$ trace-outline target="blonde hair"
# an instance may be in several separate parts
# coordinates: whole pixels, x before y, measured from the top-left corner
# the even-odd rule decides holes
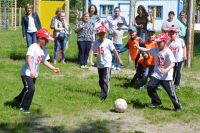
[[[58,7],[55,13],[57,16],[59,12],[64,12],[64,10],[60,7]]]

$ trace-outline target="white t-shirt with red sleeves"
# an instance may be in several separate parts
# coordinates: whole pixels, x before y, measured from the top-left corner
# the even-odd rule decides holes
[[[95,54],[96,52],[97,54],[97,67],[100,68],[111,67],[112,63],[112,53],[111,53],[115,48],[112,41],[106,38],[104,38],[106,39],[102,42],[98,40],[95,41],[93,46],[92,48]]]
[[[46,49],[45,48],[41,48],[37,43],[33,43],[35,44],[30,45],[27,52],[26,56],[32,56],[32,60],[33,60],[32,64],[36,74],[36,77],[38,77],[39,71],[39,65],[40,63],[50,59],[50,57]],[[30,71],[29,66],[27,60],[26,61],[21,70],[21,75],[24,76],[29,76],[30,78]]]
[[[184,56],[184,51],[185,43],[183,39],[181,38],[179,38],[175,41],[171,41],[168,45],[169,49],[171,49],[172,53],[173,53],[176,60],[176,62],[180,62],[184,60],[183,58]]]
[[[152,55],[156,55],[156,60],[154,68],[154,72],[153,72],[152,76],[160,80],[173,80],[173,67],[172,70],[171,68],[169,72],[165,74],[161,74],[160,72],[162,69],[166,69],[168,67],[173,63],[175,63],[175,61],[176,61],[172,52],[169,48],[168,48],[163,51],[159,51],[159,49],[157,48],[153,48],[151,49],[150,50],[150,54]]]

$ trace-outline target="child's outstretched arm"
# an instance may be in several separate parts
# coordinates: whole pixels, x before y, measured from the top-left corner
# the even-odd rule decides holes
[[[46,60],[43,62],[43,64],[53,71],[55,73],[59,73],[60,71],[60,69],[55,67],[52,65]]]
[[[113,51],[117,58],[118,62],[122,65],[123,65],[123,63],[120,57],[119,56],[118,52],[115,48]]]
[[[128,44],[127,45],[122,48],[121,48],[119,52],[121,53],[127,51],[129,49]]]
[[[134,45],[134,47],[139,49],[140,50],[144,52],[149,52],[150,50],[150,48],[146,48],[138,46],[139,45]]]

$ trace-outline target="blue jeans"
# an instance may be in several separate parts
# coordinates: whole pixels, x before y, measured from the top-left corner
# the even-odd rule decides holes
[[[92,41],[78,41],[78,45],[79,53],[78,54],[79,58],[78,56],[79,60],[80,66],[85,65],[83,66],[87,65],[88,55],[89,57],[89,52],[91,47]]]
[[[37,32],[28,33],[27,31],[26,37],[27,47],[28,47],[32,44],[37,42],[36,33]]]
[[[109,33],[108,38],[108,39],[112,40],[113,35]]]
[[[120,65],[118,61],[116,56],[115,55],[114,53],[112,56],[112,65],[114,65],[114,67],[119,68],[120,68]],[[123,46],[122,44],[114,44],[116,50],[120,50],[124,47]],[[121,53],[119,53],[119,57],[121,58]]]
[[[57,60],[60,49],[62,49],[62,60],[65,60],[66,54],[66,49],[68,38],[66,37],[62,40],[60,40],[57,36],[55,42],[55,48],[56,46],[54,54],[54,60]]]

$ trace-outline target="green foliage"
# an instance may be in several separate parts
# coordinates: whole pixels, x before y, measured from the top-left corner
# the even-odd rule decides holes
[[[34,2],[34,0],[17,0],[17,7],[23,7],[21,8],[25,7],[26,4],[33,4]]]

